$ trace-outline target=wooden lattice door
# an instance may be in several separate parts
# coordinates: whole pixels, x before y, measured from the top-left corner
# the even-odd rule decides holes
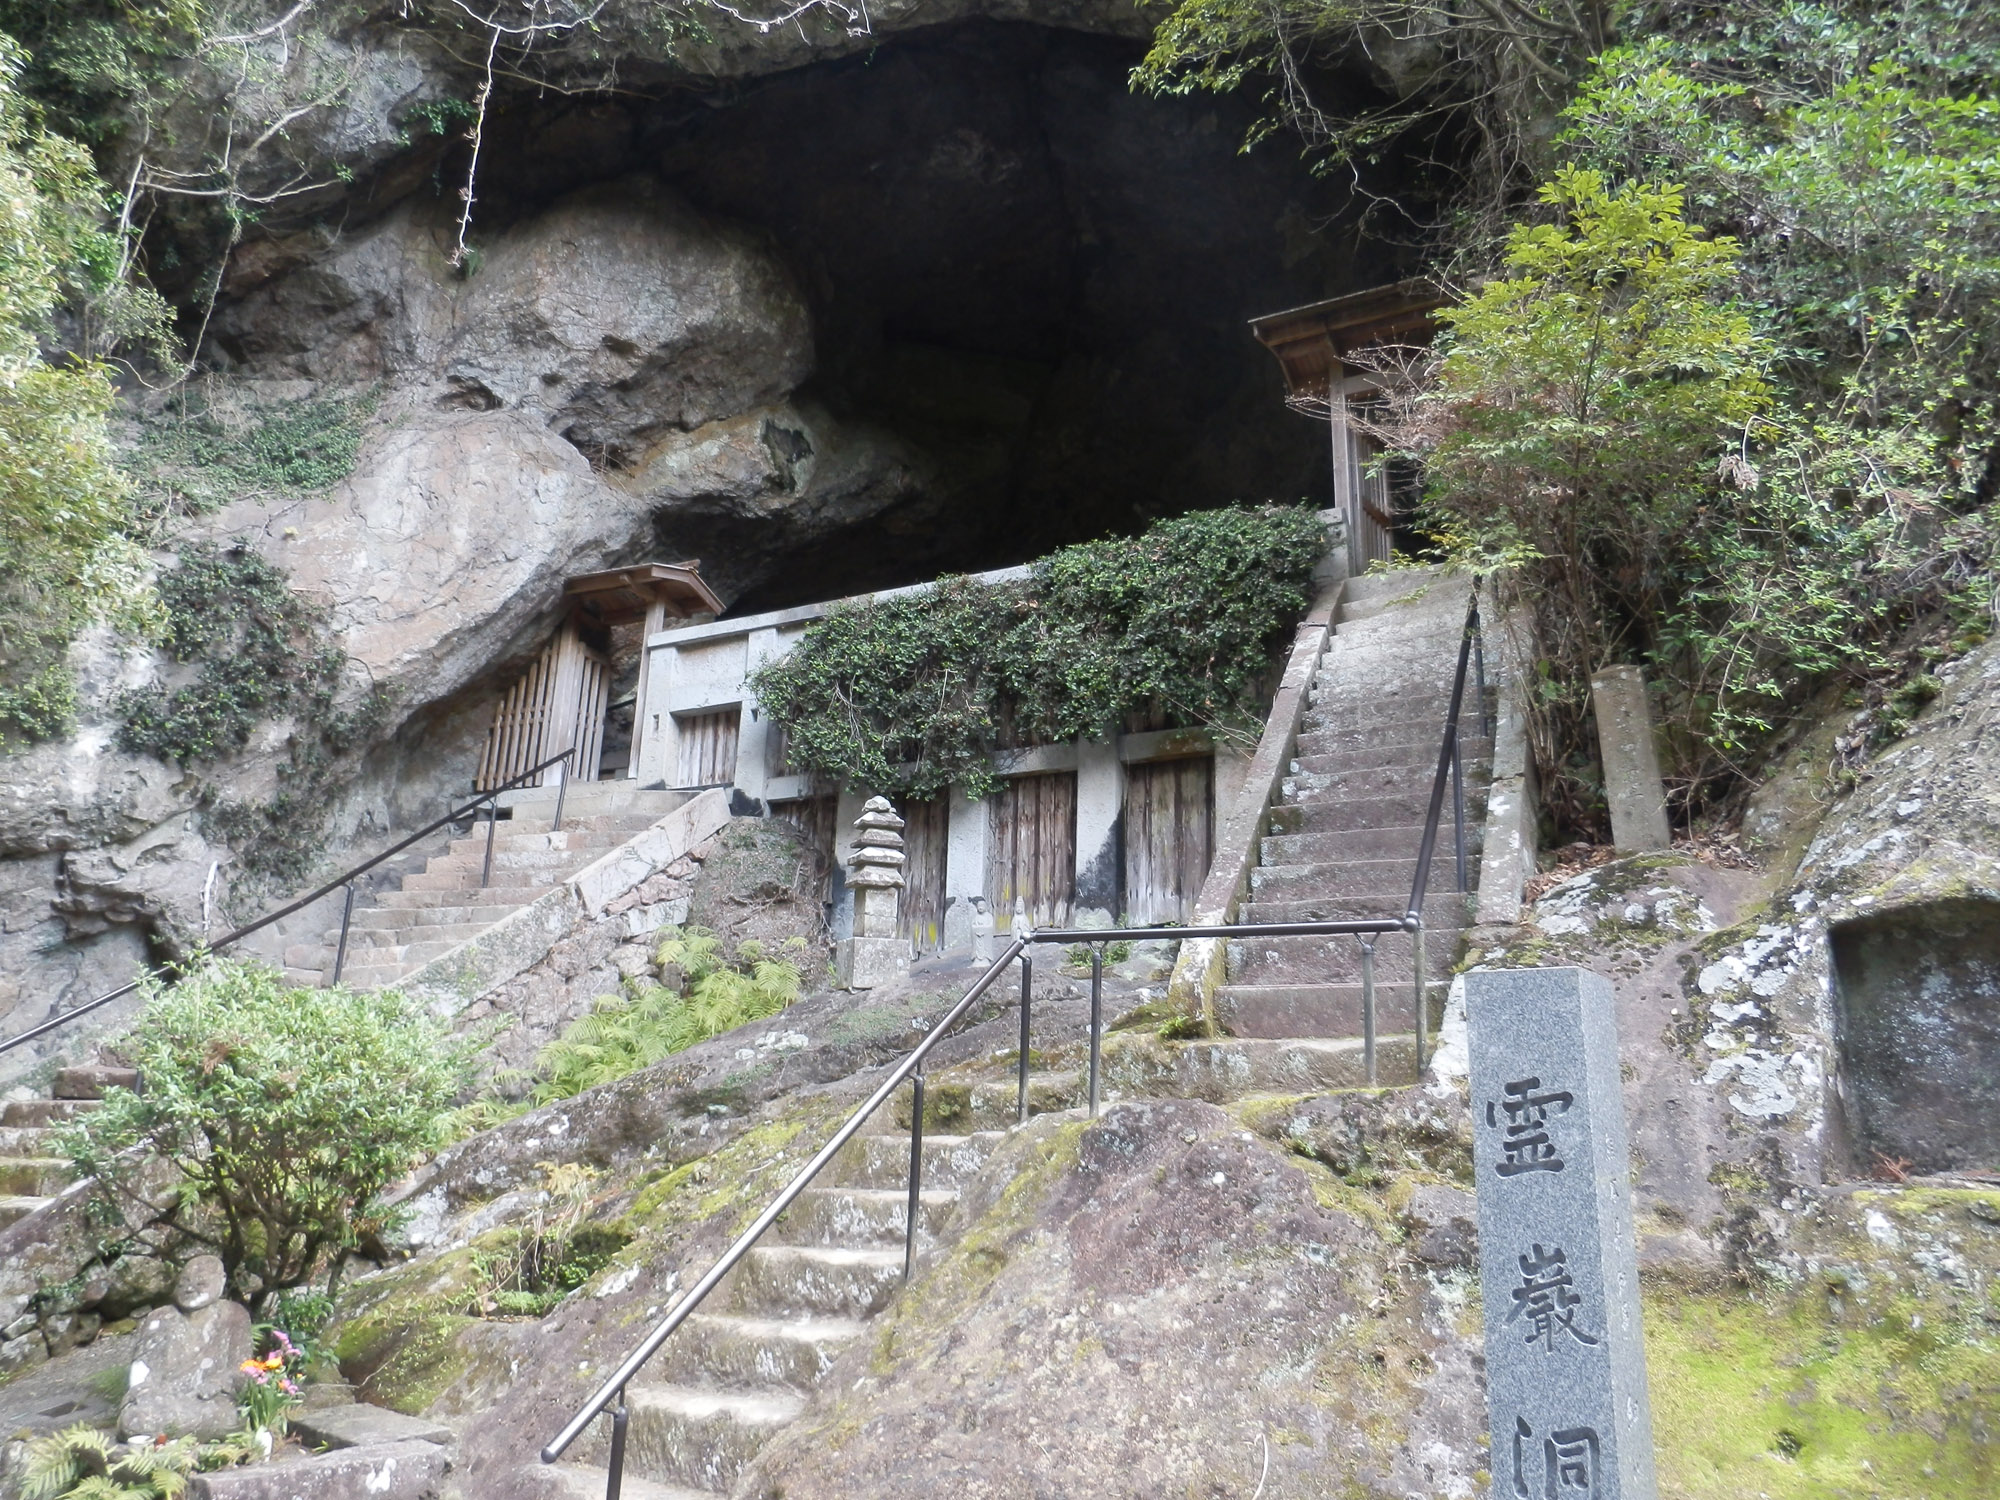
[[[598,779],[610,679],[609,663],[604,653],[585,642],[574,621],[566,622],[530,669],[501,697],[481,760],[475,787],[480,791],[500,787],[545,760],[566,750],[576,751],[569,763],[575,779]],[[554,785],[563,768],[554,765],[542,773],[539,784]]]

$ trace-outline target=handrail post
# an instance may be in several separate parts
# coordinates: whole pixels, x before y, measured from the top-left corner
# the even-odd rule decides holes
[[[340,979],[348,946],[351,921],[355,898],[355,885],[351,879],[346,885],[341,926],[330,984],[338,986]]]
[[[1491,736],[1494,731],[1493,717],[1488,709],[1487,686],[1483,647],[1483,623],[1475,606],[1471,627],[1473,634],[1475,675],[1482,735]]]
[[[1412,933],[1416,1030],[1415,1046],[1417,1075],[1420,1083],[1425,1068],[1428,1025],[1428,987],[1427,983],[1425,931],[1420,913]]]
[[[558,763],[559,787],[551,832],[560,832],[570,770],[569,754]]]
[[[1462,764],[1462,748],[1458,737],[1453,737],[1451,759],[1453,789],[1455,850],[1457,891],[1462,894],[1468,890],[1465,804]]]
[[[912,1075],[912,1112],[908,1198],[905,1234],[905,1256],[902,1280],[907,1283],[912,1273],[917,1240],[922,1184],[922,1163],[925,1093],[925,1079],[923,1070],[920,1066]]]
[[[1090,1117],[1094,1119],[1100,1115],[1100,1092],[1102,1013],[1102,985],[1104,949],[1102,944],[1091,944],[1092,967],[1089,1026],[1088,1108]]]
[[[1377,1021],[1374,964],[1376,935],[1356,935],[1361,948],[1362,1011],[1365,1073],[1368,1086],[1373,1087],[1377,1085],[1377,1063],[1376,1059]]]
[[[1031,950],[1023,947],[1020,957],[1020,1012],[1017,1099],[1017,1125],[1025,1125],[1029,1116],[1029,1057],[1032,974]]]
[[[622,1489],[622,1475],[629,1417],[625,1389],[621,1386],[617,1394],[616,1403],[612,1411],[612,1430],[608,1460],[606,1500],[620,1500]]]
[[[482,876],[480,884],[482,889],[487,888],[490,884],[494,853],[494,838],[497,821],[497,794],[488,800],[489,815]]]

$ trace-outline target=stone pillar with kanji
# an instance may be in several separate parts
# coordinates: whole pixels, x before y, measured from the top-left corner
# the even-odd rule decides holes
[[[837,943],[835,960],[838,985],[847,990],[872,989],[908,972],[910,957],[909,942],[898,933],[898,896],[905,884],[904,821],[886,798],[870,797],[855,825],[858,831],[846,881],[854,895],[853,935]]]

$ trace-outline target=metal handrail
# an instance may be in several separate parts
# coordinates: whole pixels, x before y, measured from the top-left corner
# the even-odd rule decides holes
[[[1412,934],[1417,1066],[1421,1074],[1429,1025],[1423,908],[1448,782],[1456,786],[1455,815],[1459,890],[1466,890],[1464,805],[1459,733],[1468,668],[1476,665],[1479,712],[1484,726],[1486,693],[1478,601],[1481,577],[1474,577],[1450,703],[1408,907],[1400,916],[1339,920],[1159,927],[1049,929],[1018,935],[903,1060],[607,1378],[540,1454],[543,1464],[556,1463],[599,1415],[611,1414],[606,1500],[620,1500],[628,1419],[625,1387],[906,1080],[912,1087],[911,1141],[903,1274],[907,1282],[914,1264],[921,1199],[925,1060],[1012,962],[1020,964],[1020,1012],[1016,1106],[1017,1123],[1028,1120],[1033,960],[1030,944],[1089,944],[1091,967],[1087,1109],[1093,1119],[1101,1108],[1102,980],[1105,945],[1117,941],[1255,938],[1352,935],[1361,941],[1365,1070],[1370,1086],[1375,1082],[1374,944],[1384,933],[1402,931]]]
[[[494,822],[497,818],[497,796],[560,763],[564,765],[554,827],[560,829],[562,800],[569,778],[567,763],[575,751],[569,749],[542,762],[405,837],[401,841],[312,891],[206,945],[206,952],[218,952],[245,937],[304,908],[345,885],[347,890],[333,976],[336,984],[345,958],[354,901],[354,880],[443,827],[476,815],[481,806],[490,806],[484,886],[490,876]],[[117,989],[75,1007],[35,1027],[0,1042],[0,1054],[13,1049],[136,991],[147,980],[167,972],[167,966],[149,966],[136,978]]]
[[[543,1463],[555,1463],[594,1419],[610,1410],[614,1422],[607,1498],[618,1500],[622,1479],[625,1386],[755,1245],[762,1236],[906,1080],[913,1084],[910,1207],[905,1229],[905,1280],[914,1262],[917,1210],[921,1192],[923,1071],[924,1060],[1004,972],[1017,959],[1021,965],[1022,1045],[1018,1060],[1017,1119],[1026,1121],[1032,974],[1031,944],[1092,944],[1093,954],[1088,1110],[1093,1117],[1099,1112],[1102,1032],[1101,980],[1104,944],[1117,941],[1184,940],[1193,931],[1185,927],[1046,929],[1015,938],[867,1099],[600,1386],[540,1454]],[[1354,935],[1410,930],[1410,919],[1401,915],[1370,919],[1203,927],[1202,937],[1240,937]]]
[[[1405,917],[1412,933],[1416,1012],[1416,1057],[1419,1074],[1425,1065],[1429,1012],[1426,972],[1426,941],[1422,916],[1447,788],[1453,791],[1457,890],[1468,891],[1465,816],[1460,728],[1468,671],[1476,665],[1478,709],[1482,728],[1486,727],[1486,690],[1479,596],[1483,575],[1474,575],[1455,668],[1452,691]]]

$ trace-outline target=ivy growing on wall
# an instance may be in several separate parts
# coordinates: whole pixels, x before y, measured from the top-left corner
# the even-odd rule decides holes
[[[1328,546],[1324,524],[1306,505],[1207,511],[1158,523],[1144,534],[1069,547],[1036,562],[1028,579],[994,584],[955,578],[916,594],[840,607],[805,633],[795,650],[758,671],[753,684],[764,709],[788,735],[788,758],[799,769],[874,791],[922,798],[956,785],[979,797],[996,784],[989,759],[995,749],[1105,735],[1153,724],[1242,732],[1261,722],[1273,654],[1309,603],[1310,576]]]
[[[387,704],[374,694],[351,712],[339,709],[336,694],[347,658],[321,638],[322,611],[289,587],[285,572],[253,553],[193,544],[157,585],[167,616],[164,646],[177,664],[194,669],[192,680],[129,691],[119,699],[119,743],[125,749],[187,764],[218,760],[244,748],[258,723],[289,714],[295,721],[288,764],[280,768],[280,789],[268,804],[212,803],[207,812],[213,830],[233,842],[249,870],[283,880],[304,876],[314,855],[307,832],[316,825],[334,783],[335,757],[365,742]]]

